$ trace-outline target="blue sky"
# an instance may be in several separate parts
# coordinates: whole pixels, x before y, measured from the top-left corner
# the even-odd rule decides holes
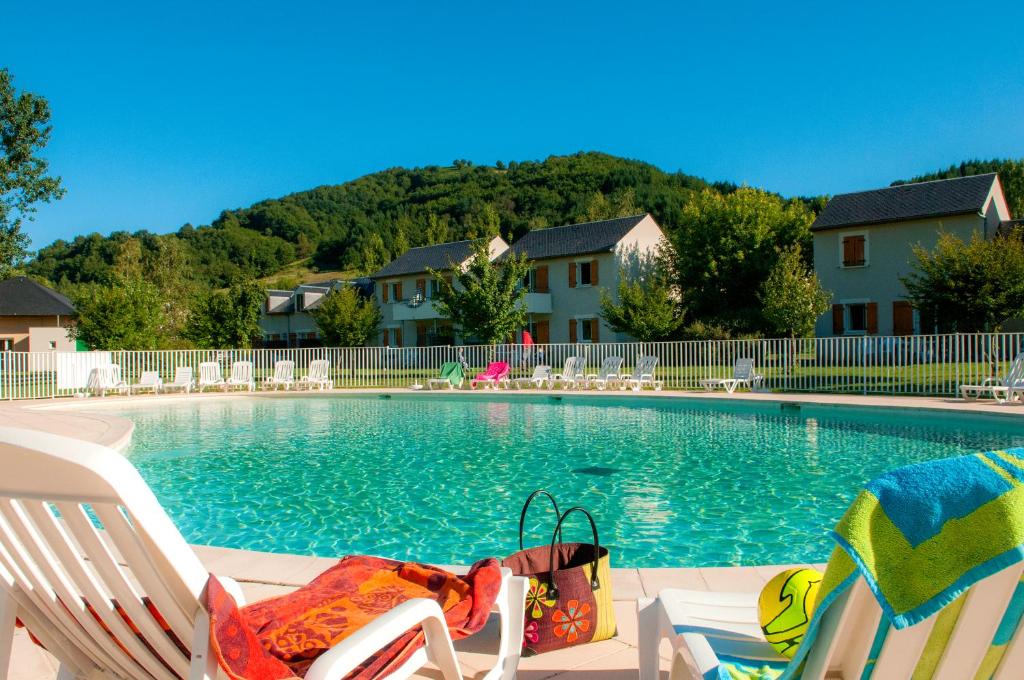
[[[601,150],[716,180],[742,182],[788,195],[830,193],[869,188],[974,157],[1024,157],[1024,45],[1017,34],[1024,23],[1024,3],[999,0],[980,6],[974,3],[566,2],[218,3],[10,3],[5,8],[0,64],[12,70],[17,86],[47,96],[53,108],[54,137],[45,154],[69,191],[64,201],[41,209],[27,229],[35,247],[86,232],[144,228],[161,232],[210,221],[222,210],[395,166],[536,159],[581,150]]]

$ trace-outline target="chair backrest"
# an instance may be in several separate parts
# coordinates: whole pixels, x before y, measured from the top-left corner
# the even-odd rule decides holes
[[[1009,387],[1019,387],[1020,383],[1024,382],[1024,351],[1015,357],[1002,380],[1003,385]]]
[[[499,379],[508,376],[510,372],[510,364],[506,362],[494,362],[488,366],[488,374],[497,379]]]
[[[944,650],[926,650],[926,645],[941,613],[901,630],[891,627],[865,581],[860,577],[827,611],[801,677],[805,680],[817,680],[829,677],[861,678],[865,668],[874,663],[872,678],[914,678],[919,663],[935,663],[934,673],[924,675],[937,680],[975,678],[993,644],[1007,644],[1006,652],[994,676],[991,667],[983,677],[1003,680],[1018,677],[1024,662],[1024,625],[1002,627],[1004,614],[1015,620],[1013,609],[1020,604],[1013,594],[1020,588],[1024,563],[1018,563],[986,578],[969,589]],[[884,632],[884,642],[880,650],[871,648]]]
[[[280,360],[275,363],[274,381],[292,381],[294,377],[294,361],[288,360]]]
[[[161,379],[158,371],[143,371],[140,376],[139,383],[137,384],[151,386],[161,384]]]
[[[193,369],[189,366],[178,366],[175,370],[175,375],[173,384],[178,385],[183,385],[190,384],[193,379]]]
[[[327,380],[329,374],[330,362],[324,358],[320,360],[314,360],[310,362],[307,375],[310,380]]]
[[[537,365],[534,370],[532,377],[532,379],[545,379],[550,378],[551,374],[551,366],[547,365]]]
[[[91,370],[87,379],[86,389],[93,390],[99,390],[112,388],[120,382],[120,366],[113,364],[98,366]]]
[[[638,379],[644,375],[649,375],[653,377],[654,371],[659,361],[658,356],[643,356],[638,358],[635,369],[634,378]]]
[[[150,608],[166,621],[170,631],[187,649],[191,647],[200,598],[208,577],[205,569],[133,466],[120,454],[108,448],[65,437],[0,426],[0,456],[5,462],[5,473],[0,480],[0,584],[17,603],[18,616],[49,651],[84,677],[98,669],[116,677],[152,677],[162,680],[188,676],[190,656],[179,649]]]
[[[576,374],[577,357],[571,356],[565,360],[561,374],[562,376],[568,378]]]
[[[754,374],[754,368],[753,359],[747,358],[741,358],[736,360],[734,368],[734,379],[747,380],[751,379]]]
[[[222,381],[222,378],[220,366],[217,362],[202,362],[199,366],[199,382],[202,384],[209,384]]]
[[[253,371],[253,366],[251,361],[237,361],[232,364],[231,371],[231,379],[233,382],[246,383],[252,381]]]
[[[598,376],[602,378],[606,378],[619,375],[624,359],[620,357],[611,356],[604,359],[598,372]]]

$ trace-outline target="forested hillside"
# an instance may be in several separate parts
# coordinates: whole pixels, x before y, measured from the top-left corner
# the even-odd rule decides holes
[[[397,168],[371,174],[340,185],[326,186],[222,213],[210,226],[185,226],[173,235],[158,236],[145,232],[82,236],[70,242],[60,241],[40,249],[28,268],[29,274],[57,283],[78,283],[104,280],[127,242],[136,242],[146,255],[168,248],[187,260],[199,283],[222,287],[238,275],[264,277],[299,259],[309,257],[319,269],[373,271],[409,247],[498,233],[514,239],[531,229],[647,211],[668,228],[680,223],[684,207],[696,190],[733,191],[734,185],[711,185],[698,178],[679,173],[667,173],[651,165],[599,153],[583,153],[540,161],[478,166],[459,160],[451,167]]]

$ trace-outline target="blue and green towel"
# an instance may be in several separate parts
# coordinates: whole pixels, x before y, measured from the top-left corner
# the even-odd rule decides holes
[[[1024,560],[1024,448],[952,458],[907,466],[882,475],[864,488],[831,534],[837,545],[828,563],[814,616],[793,661],[773,663],[722,658],[714,678],[725,680],[787,680],[800,677],[800,669],[815,640],[823,614],[859,577],[863,577],[885,613],[875,638],[870,659],[876,659],[890,626],[900,630],[935,615],[939,615],[914,675],[914,680],[930,678],[951,635],[968,589],[980,580]],[[991,678],[1024,615],[1024,584],[1022,580],[1002,617],[978,678]],[[869,667],[861,680],[871,678]]]

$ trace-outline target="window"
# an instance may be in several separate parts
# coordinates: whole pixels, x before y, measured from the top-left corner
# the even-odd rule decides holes
[[[570,342],[577,342],[596,343],[600,340],[598,336],[599,332],[598,328],[599,320],[595,318],[574,319],[572,323],[576,326],[575,333],[571,333]]]
[[[528,293],[535,292],[536,286],[536,273],[534,269],[530,269],[525,275],[522,282],[522,286]]]
[[[592,262],[582,262],[577,264],[578,270],[578,283],[582,286],[589,286],[592,282]]]
[[[52,350],[56,350],[57,346],[57,342],[54,340],[50,340],[48,344],[49,344],[49,349]]]
[[[853,267],[862,267],[867,265],[866,234],[854,234],[844,235],[841,240],[841,255],[842,267],[846,268]]]
[[[846,305],[847,316],[846,331],[854,333],[865,333],[867,330],[867,305],[863,303]]]
[[[439,292],[441,287],[441,282],[436,279],[431,279],[428,284],[428,290],[427,295],[428,299],[435,299],[439,296]]]

